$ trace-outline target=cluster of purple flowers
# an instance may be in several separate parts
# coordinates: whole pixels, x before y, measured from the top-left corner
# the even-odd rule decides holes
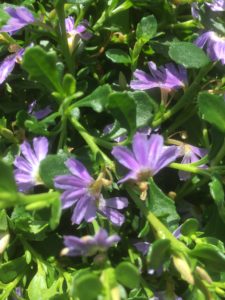
[[[195,42],[197,46],[204,49],[212,61],[220,61],[224,66],[225,62],[225,40],[223,36],[212,30],[208,30],[201,33]],[[225,1],[223,0],[215,0],[211,2],[205,2],[204,5],[212,10],[212,11],[216,13],[225,11]],[[194,2],[191,6],[192,16],[196,19],[200,19],[200,11],[198,3]]]
[[[0,33],[4,32],[12,35],[16,33],[21,29],[28,25],[33,24],[37,21],[31,12],[25,7],[6,7],[5,11],[9,16],[8,23],[0,28]],[[87,20],[83,20],[78,26],[75,26],[74,19],[70,16],[65,20],[66,30],[68,37],[68,44],[71,51],[73,51],[77,42],[78,42],[77,37],[83,40],[87,40],[91,38],[92,34],[87,31],[87,28],[89,24]],[[11,73],[15,67],[16,63],[21,63],[22,59],[25,49],[17,45],[14,45],[14,53],[8,56],[4,59],[0,65],[0,84],[2,84]]]

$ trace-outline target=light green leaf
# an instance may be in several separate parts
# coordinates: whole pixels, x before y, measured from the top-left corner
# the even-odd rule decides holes
[[[170,47],[169,50],[169,55],[173,61],[174,60],[177,63],[182,65],[186,68],[201,68],[208,64],[210,61],[209,59],[204,52],[204,51],[192,43],[186,42],[173,42]]]
[[[29,74],[30,80],[36,80],[44,85],[48,89],[52,91],[56,91],[62,94],[63,92],[60,79],[60,74],[56,66],[57,60],[56,53],[52,51],[48,53],[39,46],[33,46],[35,47],[28,48],[25,52],[23,59],[22,66]]]
[[[146,17],[143,17],[137,26],[136,33],[136,38],[143,41],[143,43],[147,43],[152,37],[154,37],[157,32],[157,23],[156,18],[152,15]]]
[[[131,59],[129,55],[125,52],[123,50],[117,49],[110,49],[106,51],[106,57],[110,59],[112,62],[116,63],[129,64],[131,63]]]
[[[199,94],[198,99],[198,104],[199,112],[202,118],[214,126],[219,130],[224,133],[225,133],[225,102],[223,97],[222,96],[214,95],[204,92]]]

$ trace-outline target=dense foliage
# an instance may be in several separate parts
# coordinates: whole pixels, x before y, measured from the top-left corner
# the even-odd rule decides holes
[[[224,197],[225,163],[225,1],[151,0],[14,0],[0,4],[0,255],[0,299],[64,300],[69,299],[81,300],[164,299],[212,300],[225,298],[225,202]]]

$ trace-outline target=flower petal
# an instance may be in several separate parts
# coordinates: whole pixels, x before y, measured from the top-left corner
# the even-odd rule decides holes
[[[131,170],[138,170],[139,168],[140,167],[133,154],[130,150],[125,147],[121,146],[115,146],[117,147],[113,147],[112,154],[119,162],[121,164],[127,168]]]

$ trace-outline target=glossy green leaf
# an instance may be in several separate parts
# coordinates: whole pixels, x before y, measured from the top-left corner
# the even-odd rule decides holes
[[[170,47],[169,50],[169,57],[177,63],[182,65],[186,68],[199,68],[203,67],[209,63],[209,59],[204,52],[204,51],[192,43],[186,42],[173,42]]]
[[[6,232],[8,228],[7,214],[5,210],[3,208],[0,212],[0,232]]]
[[[51,188],[55,187],[54,186],[54,178],[58,175],[70,174],[68,169],[65,165],[65,163],[68,158],[69,157],[65,154],[59,154],[57,155],[48,155],[45,159],[41,161],[40,165],[39,174],[45,185]]]
[[[123,285],[131,289],[136,288],[139,286],[140,282],[140,275],[138,270],[134,265],[129,262],[121,262],[116,268],[116,277],[119,282]]]
[[[223,185],[221,181],[217,177],[213,177],[211,182],[209,184],[210,189],[210,193],[218,208],[218,209],[219,214],[221,218],[225,223],[225,201],[224,197],[225,197]]]
[[[197,231],[199,227],[199,223],[197,219],[191,218],[189,219],[187,219],[182,225],[181,229],[181,233],[186,236],[189,236],[193,234]]]
[[[4,162],[0,161],[0,192],[8,192],[12,194],[12,193],[16,193],[17,189],[13,174],[12,167],[5,164]]]
[[[223,272],[225,269],[225,257],[224,253],[221,252],[220,249],[213,245],[209,244],[199,244],[190,252],[191,256],[192,256],[198,259],[205,264],[206,268],[210,270],[218,272],[219,271]]]
[[[155,102],[146,92],[142,91],[136,91],[134,92],[129,92],[128,94],[133,97],[134,100],[136,104],[136,127],[138,128],[146,126],[149,126],[150,122],[152,119],[154,111],[158,110],[157,109],[157,105]]]
[[[161,239],[163,240],[158,240],[156,241],[150,246],[149,251],[147,257],[147,259],[149,263],[149,268],[156,270],[166,261],[164,260],[169,258],[170,241],[166,239]]]
[[[125,92],[114,92],[109,98],[109,102],[107,107],[109,111],[121,125],[124,128],[128,129],[131,133],[135,131],[136,127],[136,105],[134,99]]]
[[[102,86],[100,86],[94,90],[91,94],[84,98],[78,101],[77,100],[76,107],[91,107],[94,111],[98,112],[102,112],[107,104],[108,104],[108,98],[112,91],[110,85],[106,84]]]
[[[44,271],[43,272],[39,272],[35,275],[34,276],[31,281],[28,287],[27,293],[28,292],[29,299],[36,300],[46,300],[44,299],[43,299],[43,295],[46,291],[47,290],[47,286],[46,277]]]
[[[223,97],[222,96],[214,95],[204,92],[199,94],[198,99],[198,104],[199,112],[202,118],[214,126],[219,130],[224,133],[225,133],[225,102]]]
[[[61,211],[61,201],[59,197],[57,197],[53,202],[51,206],[51,217],[49,221],[50,228],[53,230],[57,227],[60,221],[61,213],[62,209]]]
[[[136,37],[138,40],[142,40],[145,43],[149,41],[152,37],[154,37],[157,32],[157,23],[156,18],[152,15],[146,17],[143,17],[137,26],[136,33]]]
[[[76,297],[79,297],[80,300],[88,300],[86,299],[92,300],[96,299],[100,294],[102,290],[102,284],[98,277],[95,275],[91,273],[87,274],[84,274],[76,277],[73,282],[73,289],[74,293],[73,295],[73,299],[76,299]]]
[[[28,73],[31,80],[35,80],[41,83],[48,89],[52,91],[56,91],[63,94],[63,91],[60,80],[60,74],[56,66],[57,60],[56,53],[52,51],[48,53],[39,46],[33,46],[35,47],[28,48],[25,52],[23,59],[22,66]]]
[[[24,256],[20,257],[5,263],[2,263],[0,266],[0,281],[4,283],[9,283],[12,281],[21,274],[21,270],[24,270],[25,272],[26,266],[26,261]]]
[[[161,189],[156,185],[152,179],[149,182],[149,193],[148,206],[149,210],[153,212],[165,225],[167,225],[170,230],[173,231],[178,227],[180,218],[178,214],[177,213],[174,201],[163,193]]]
[[[108,49],[105,54],[107,55],[105,56],[113,62],[116,63],[128,64],[132,62],[131,61],[130,57],[127,53],[120,49]]]

